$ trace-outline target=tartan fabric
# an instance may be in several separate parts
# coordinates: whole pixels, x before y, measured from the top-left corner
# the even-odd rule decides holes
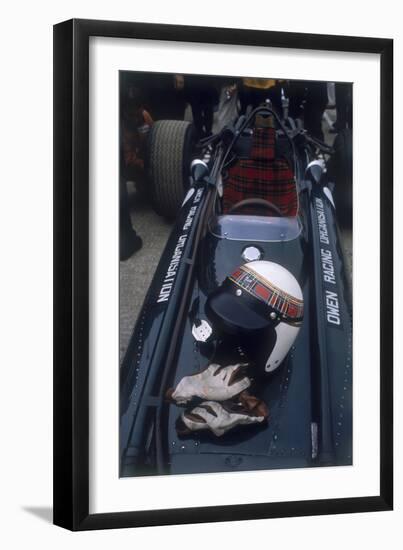
[[[275,155],[275,128],[255,128],[254,131],[252,148],[250,157],[253,159],[263,159],[267,160],[274,159]]]
[[[253,296],[258,299],[277,312],[277,313],[284,321],[298,321],[302,319],[303,315],[303,301],[287,293],[256,273],[250,265],[243,265],[236,270],[229,278],[230,280]]]
[[[248,198],[259,198],[267,200],[277,206],[281,211],[283,215],[292,217],[297,215],[298,204],[296,188],[293,173],[286,160],[282,158],[275,158],[275,130],[271,128],[255,128],[250,159],[239,159],[228,171],[228,176],[224,182],[223,208],[225,213],[236,203]],[[242,213],[248,213],[246,207]]]

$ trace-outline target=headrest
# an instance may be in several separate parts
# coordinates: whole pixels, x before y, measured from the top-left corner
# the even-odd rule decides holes
[[[251,159],[269,160],[273,160],[275,157],[275,129],[270,127],[263,128],[261,127],[256,127],[254,130],[252,142],[252,148],[250,156]]]

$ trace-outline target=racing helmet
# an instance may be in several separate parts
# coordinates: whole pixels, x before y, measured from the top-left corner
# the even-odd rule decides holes
[[[257,364],[264,364],[265,372],[272,372],[280,365],[292,346],[299,332],[303,317],[303,296],[301,288],[295,277],[284,266],[268,261],[258,260],[242,265],[226,278],[220,287],[209,296],[206,303],[206,314],[216,331],[235,337]]]

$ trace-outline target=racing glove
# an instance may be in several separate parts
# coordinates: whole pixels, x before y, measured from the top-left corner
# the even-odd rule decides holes
[[[234,365],[222,366],[218,364],[211,364],[204,370],[199,373],[184,377],[178,384],[175,389],[169,389],[166,394],[167,399],[174,401],[178,405],[184,405],[196,397],[205,400],[224,401],[232,398],[237,395],[250,386],[251,380],[243,373],[249,363],[238,363]]]
[[[179,436],[184,436],[202,430],[210,430],[215,436],[220,437],[230,430],[240,425],[247,425],[265,422],[268,416],[268,411],[266,405],[261,401],[257,400],[260,405],[250,410],[240,403],[219,403],[212,401],[206,401],[190,410],[184,411],[178,420],[176,427]]]

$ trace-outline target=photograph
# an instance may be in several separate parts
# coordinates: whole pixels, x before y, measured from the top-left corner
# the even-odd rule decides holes
[[[403,141],[398,124],[403,85],[403,29],[397,3],[389,0],[378,10],[368,10],[368,3],[340,0],[337,5],[291,0],[283,7],[255,0],[239,6],[205,0],[201,6],[182,1],[118,2],[23,0],[4,4],[2,114],[2,214],[3,256],[1,309],[3,313],[2,365],[5,376],[2,395],[1,507],[3,520],[0,546],[7,550],[77,550],[123,548],[214,550],[259,545],[299,550],[397,547],[403,524],[403,480],[398,465],[403,463],[403,372],[397,361],[403,354],[402,292],[403,268],[403,189],[399,156]]]
[[[147,72],[119,70],[119,210],[119,419],[119,477],[221,473],[242,471],[353,466],[353,310],[352,289],[353,267],[353,83],[276,78]]]

